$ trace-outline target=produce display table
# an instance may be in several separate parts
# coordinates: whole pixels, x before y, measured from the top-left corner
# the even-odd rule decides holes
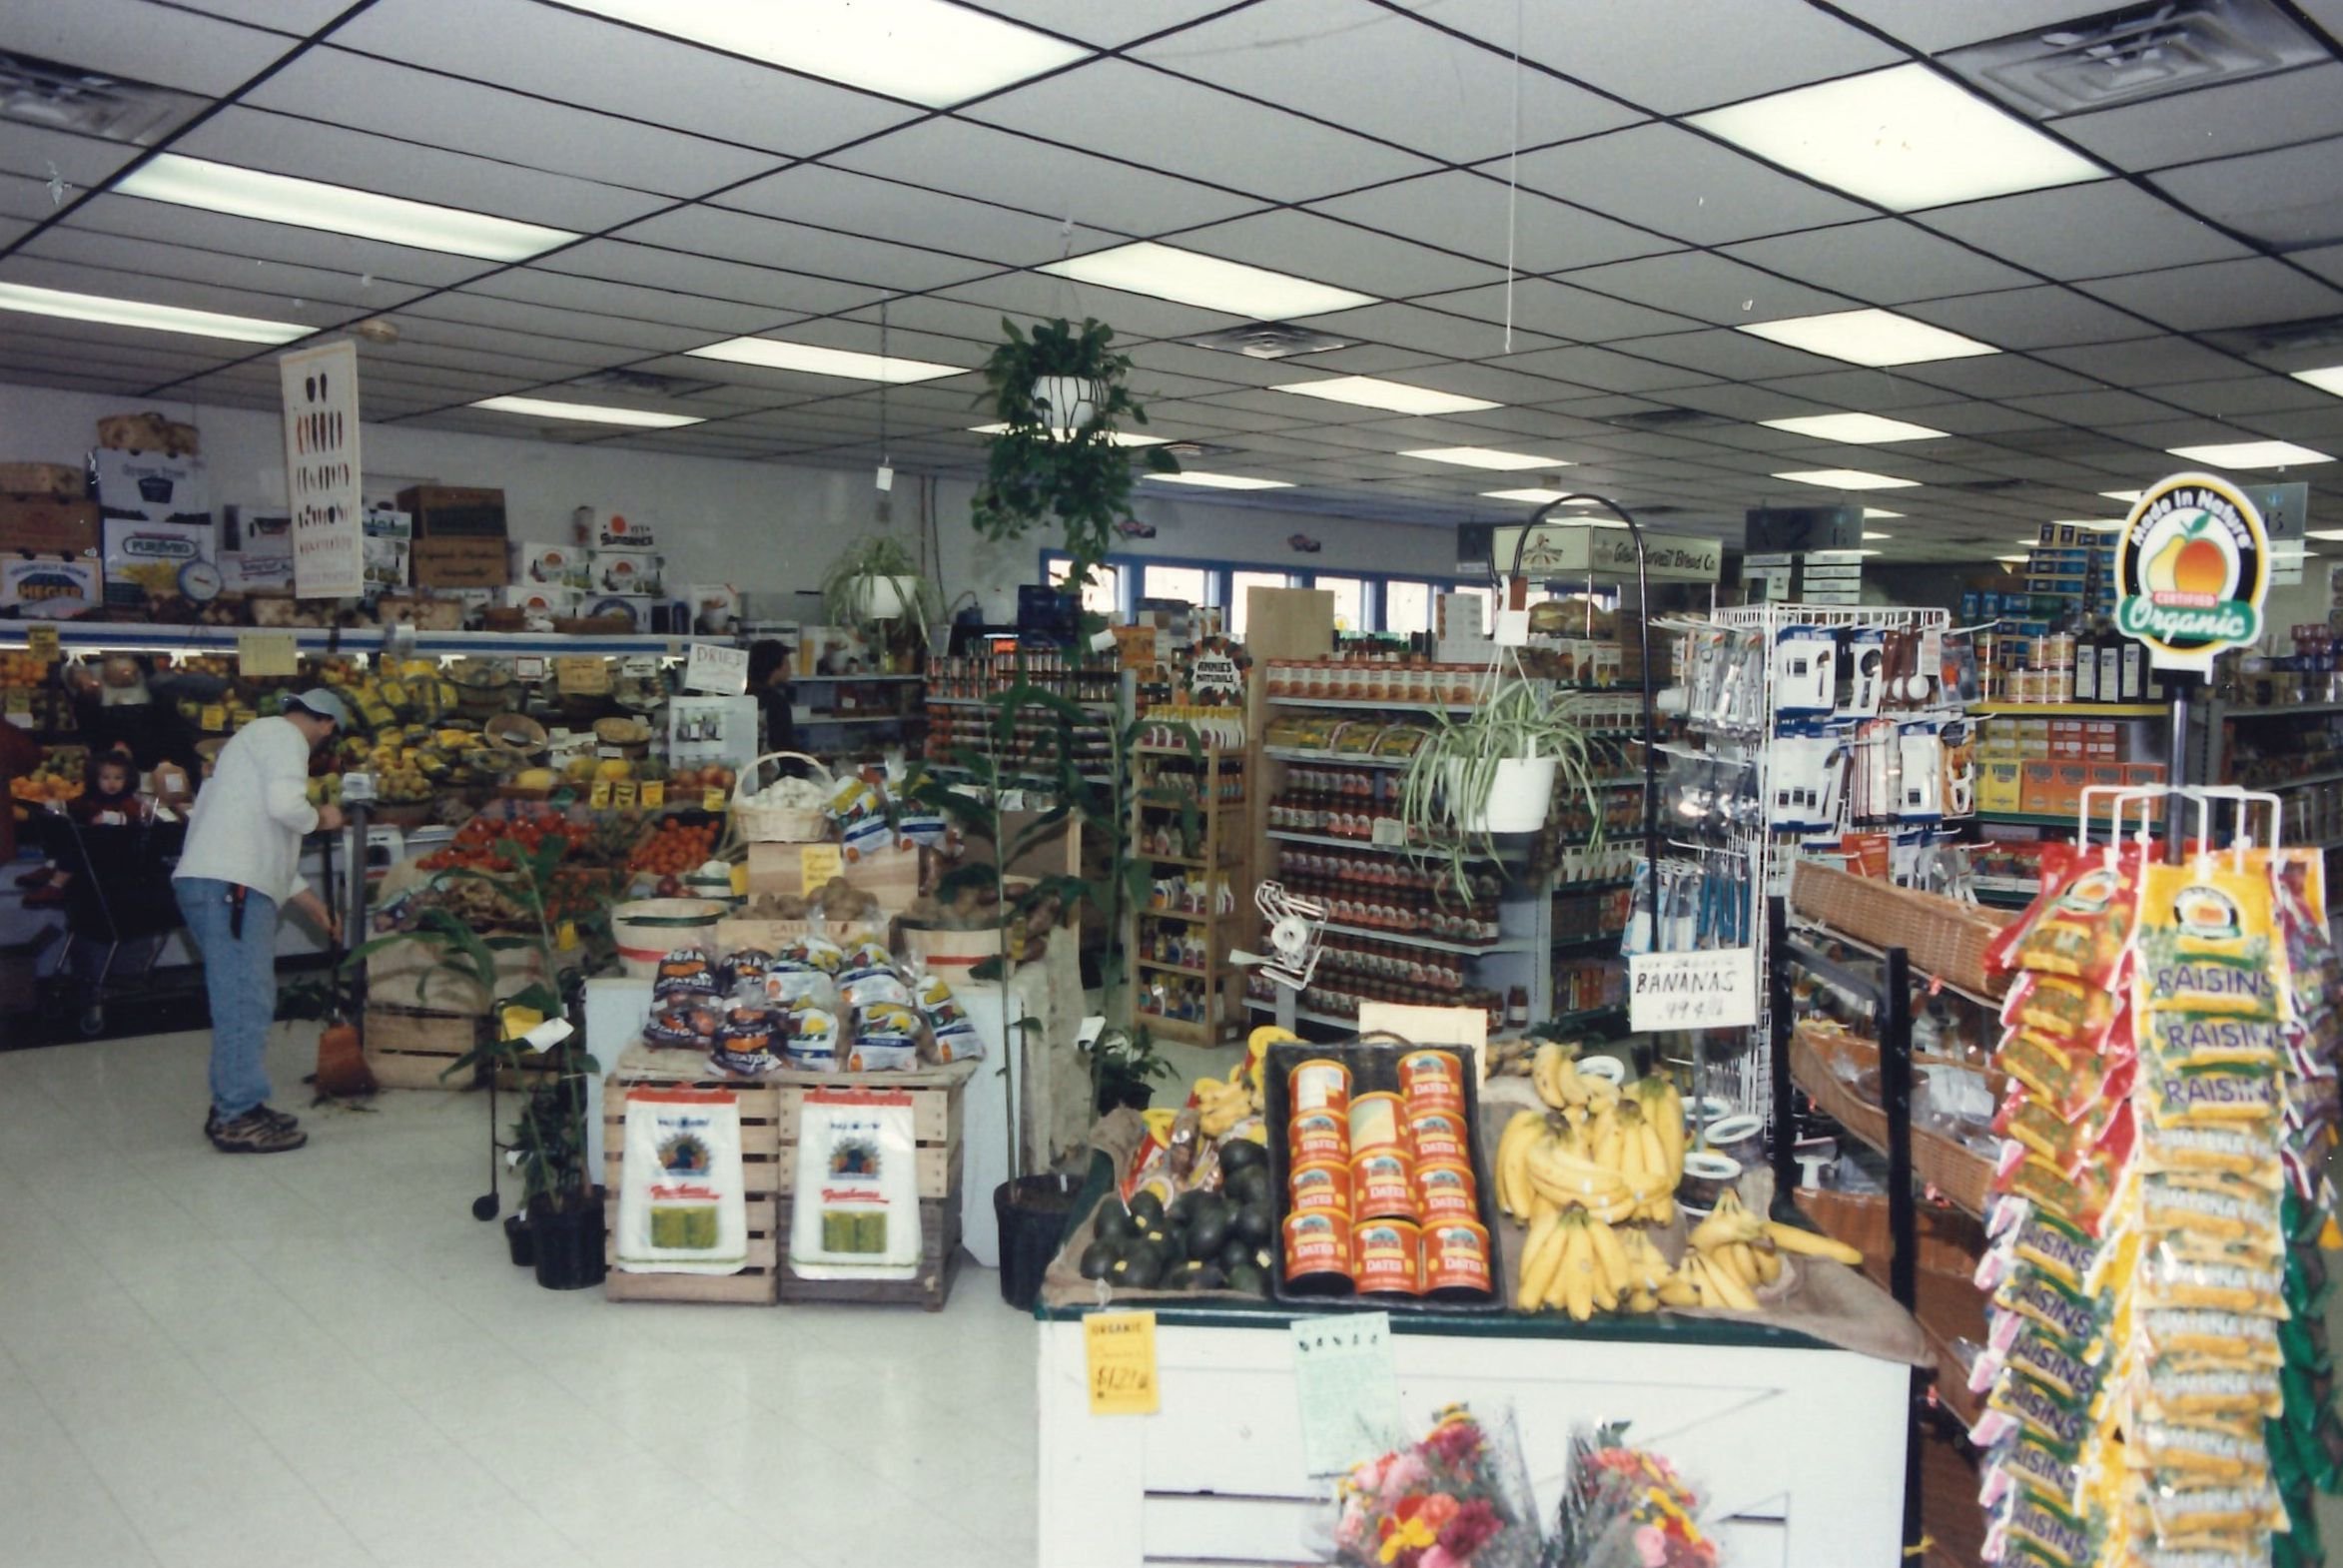
[[[1899,1561],[1912,1368],[1763,1325],[1715,1319],[1600,1319],[1580,1326],[1557,1316],[1393,1311],[1393,1352],[1404,1423],[1419,1436],[1442,1405],[1463,1400],[1488,1419],[1513,1409],[1542,1521],[1550,1529],[1573,1424],[1628,1420],[1633,1443],[1665,1454],[1703,1495],[1734,1568],[1874,1568]],[[1315,1560],[1305,1533],[1321,1522],[1333,1482],[1306,1475],[1288,1324],[1301,1314],[1282,1307],[1155,1305],[1161,1410],[1145,1417],[1090,1414],[1082,1307],[1039,1308],[1039,1561],[1043,1568],[1122,1568],[1207,1561],[1230,1568]]]

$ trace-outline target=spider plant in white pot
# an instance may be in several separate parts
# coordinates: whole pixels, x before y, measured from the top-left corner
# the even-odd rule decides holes
[[[1529,680],[1511,649],[1501,649],[1469,715],[1460,721],[1435,709],[1431,730],[1411,759],[1401,782],[1400,814],[1412,842],[1445,859],[1458,890],[1469,890],[1468,860],[1495,854],[1494,835],[1536,833],[1544,824],[1558,790],[1581,796],[1599,831],[1600,819],[1592,776],[1593,756],[1585,730],[1563,713],[1564,698],[1549,685]]]

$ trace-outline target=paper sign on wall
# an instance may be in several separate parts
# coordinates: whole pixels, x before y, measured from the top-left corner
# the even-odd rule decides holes
[[[684,689],[712,694],[738,696],[746,693],[748,654],[745,647],[695,641],[690,644],[683,680]]]
[[[319,348],[294,352],[280,357],[281,389],[286,441],[288,502],[292,515],[295,594],[299,598],[356,596],[366,591],[365,507],[360,494],[361,473],[358,363],[355,342],[347,339]]]
[[[1387,1311],[1300,1318],[1290,1324],[1306,1473],[1312,1476],[1337,1475],[1398,1448],[1405,1441]]]
[[[843,855],[841,846],[827,843],[810,843],[802,846],[800,852],[802,891],[809,895],[843,874]]]
[[[289,677],[298,674],[298,650],[296,634],[289,630],[240,630],[237,635],[239,670],[244,677]]]
[[[1152,1311],[1094,1312],[1084,1319],[1086,1363],[1090,1392],[1090,1410],[1093,1415],[1156,1413],[1160,1407],[1156,1336],[1156,1314]]]
[[[56,663],[60,657],[60,641],[57,628],[54,623],[37,622],[30,625],[27,632],[27,650],[32,660],[42,663]]]
[[[1679,953],[1637,954],[1630,957],[1630,1028],[1635,1033],[1750,1027],[1756,1023],[1757,991],[1754,949],[1737,948]]]

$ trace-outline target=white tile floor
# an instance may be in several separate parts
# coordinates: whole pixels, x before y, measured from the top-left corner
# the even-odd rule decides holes
[[[205,1035],[0,1053],[0,1568],[558,1567],[710,1561],[788,1568],[939,1564],[1000,1568],[1031,1563],[1035,1503],[1034,1322],[1002,1304],[994,1272],[964,1268],[949,1309],[618,1305],[593,1292],[549,1293],[507,1262],[500,1232],[467,1212],[485,1182],[485,1096],[389,1093],[369,1112],[305,1108],[311,1036],[282,1028],[270,1055],[280,1106],[302,1113],[312,1143],[288,1156],[224,1158],[203,1141]]]

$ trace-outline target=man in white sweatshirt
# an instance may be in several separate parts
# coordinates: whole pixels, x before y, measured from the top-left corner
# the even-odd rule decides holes
[[[217,1148],[226,1153],[288,1152],[307,1143],[293,1116],[271,1109],[263,1053],[276,1005],[275,938],[281,911],[294,907],[339,938],[338,918],[298,874],[303,839],[310,831],[339,831],[344,818],[338,805],[312,805],[306,797],[311,756],[348,718],[340,697],[317,687],[288,700],[282,717],[265,717],[248,724],[223,748],[197,798],[173,885],[189,930],[203,957],[213,1030],[210,1070],[211,1110],[204,1129]]]

